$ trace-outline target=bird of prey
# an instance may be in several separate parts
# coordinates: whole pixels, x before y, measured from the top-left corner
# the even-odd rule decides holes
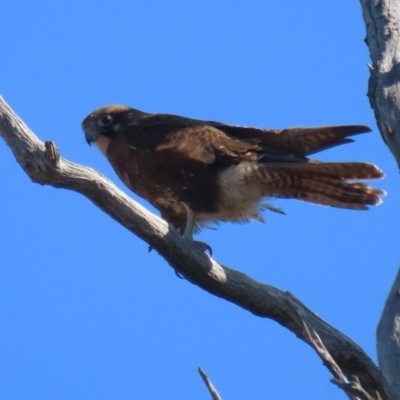
[[[121,105],[110,105],[96,110],[84,120],[82,125],[88,143],[95,143],[106,157],[122,181],[137,194],[147,200],[160,211],[162,217],[179,230],[186,239],[193,240],[193,233],[209,222],[229,221],[234,222],[244,222],[253,219],[262,221],[261,211],[266,208],[277,210],[264,204],[265,199],[272,197],[297,199],[327,206],[364,211],[371,205],[378,205],[384,192],[358,181],[382,178],[384,173],[375,165],[362,162],[318,162],[307,157],[313,154],[338,145],[353,142],[350,136],[371,131],[367,126],[357,125],[331,126],[274,130],[229,125],[217,122],[196,120],[174,115],[147,113]]]

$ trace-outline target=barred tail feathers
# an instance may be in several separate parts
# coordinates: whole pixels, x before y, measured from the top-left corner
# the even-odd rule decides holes
[[[368,209],[368,206],[380,204],[382,201],[380,197],[386,194],[385,191],[374,188],[361,182],[347,182],[354,180],[379,179],[384,176],[383,172],[374,165],[365,163],[352,163],[313,163],[291,166],[259,166],[259,173],[269,180],[265,194],[276,197],[297,199],[313,203],[334,207],[359,210]]]

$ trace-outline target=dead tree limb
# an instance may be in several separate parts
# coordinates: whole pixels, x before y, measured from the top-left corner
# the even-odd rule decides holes
[[[362,10],[367,32],[366,41],[369,48],[372,64],[370,67],[370,75],[368,95],[372,107],[374,111],[378,126],[385,142],[393,154],[400,167],[400,57],[400,5],[398,0],[361,0]]]
[[[379,369],[359,346],[319,317],[288,292],[283,292],[271,286],[259,283],[242,273],[219,264],[187,243],[174,229],[169,227],[166,222],[155,216],[139,205],[116,187],[113,183],[94,170],[71,162],[61,157],[53,142],[43,143],[33,134],[0,97],[0,133],[14,154],[17,161],[34,182],[75,191],[84,195],[107,214],[123,226],[149,244],[178,272],[189,281],[212,294],[231,302],[258,316],[273,319],[294,333],[305,342],[310,343],[304,330],[304,323],[318,334],[327,350],[348,379],[352,381],[353,376],[357,377],[362,388],[374,398],[374,393],[378,393],[382,399],[394,399]],[[301,315],[301,319],[293,316],[297,313]]]
[[[198,368],[199,373],[203,380],[207,388],[211,395],[212,399],[213,400],[222,400],[218,392],[210,380],[207,375],[202,368]]]
[[[361,0],[362,9],[367,33],[366,42],[369,48],[372,62],[368,95],[382,136],[400,167],[400,5],[399,0]],[[379,365],[383,373],[395,392],[400,397],[400,300],[399,294],[400,276],[399,272],[387,300],[377,331],[377,345]]]
[[[386,302],[377,331],[377,345],[379,365],[394,392],[400,393],[400,307],[400,270],[399,270]]]

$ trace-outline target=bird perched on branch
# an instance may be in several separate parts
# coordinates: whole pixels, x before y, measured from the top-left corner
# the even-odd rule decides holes
[[[196,120],[168,114],[151,114],[120,105],[110,105],[94,111],[82,123],[88,144],[94,142],[104,154],[123,182],[137,194],[147,200],[160,211],[162,217],[180,231],[185,238],[193,241],[193,233],[208,222],[262,220],[261,211],[265,208],[277,210],[262,203],[270,197],[291,198],[328,206],[357,210],[365,210],[371,205],[379,205],[385,192],[357,181],[382,178],[384,173],[374,165],[361,162],[318,162],[307,157],[322,150],[354,141],[350,136],[371,131],[367,126],[356,125],[274,130],[229,125],[217,122]],[[207,245],[197,242],[200,248],[205,249]]]

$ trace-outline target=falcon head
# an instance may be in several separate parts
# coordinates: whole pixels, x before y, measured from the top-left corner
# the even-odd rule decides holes
[[[107,139],[108,141],[114,138],[117,132],[124,128],[127,125],[146,114],[142,112],[123,105],[109,105],[98,109],[85,118],[82,124],[82,127],[85,133],[85,137],[88,144],[96,143],[103,138]]]

